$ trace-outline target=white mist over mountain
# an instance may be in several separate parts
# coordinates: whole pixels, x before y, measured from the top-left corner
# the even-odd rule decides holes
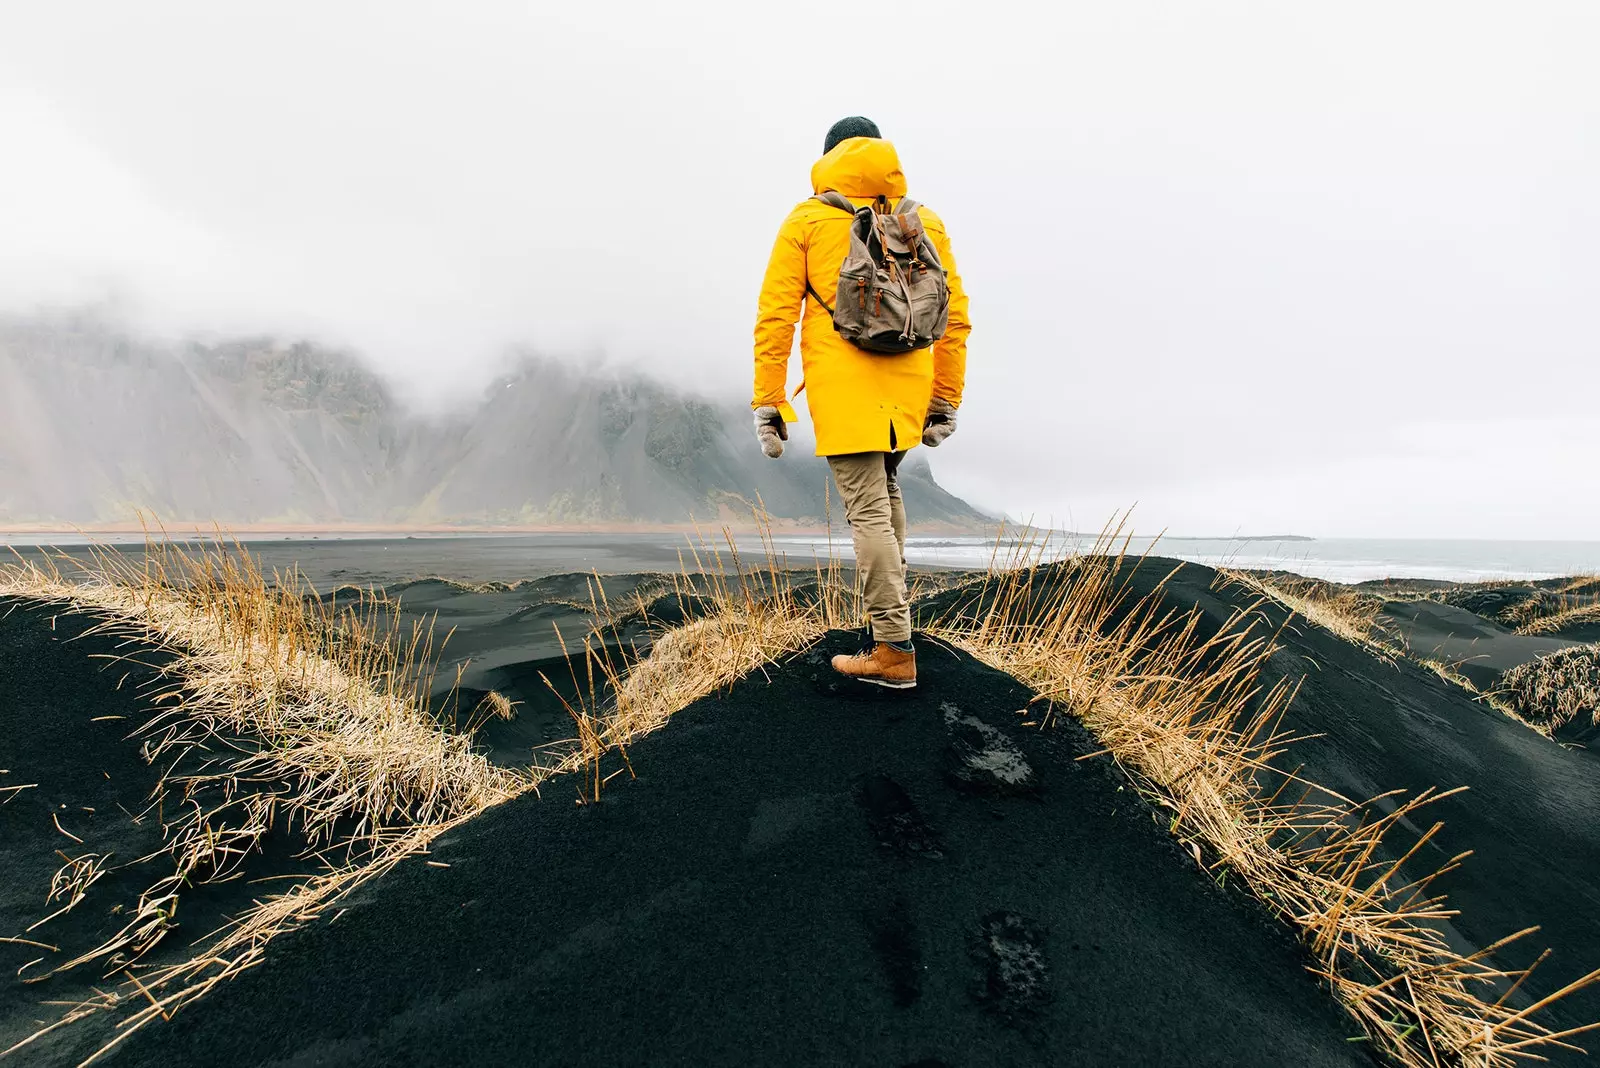
[[[756,288],[779,220],[801,198],[825,128],[843,114],[870,114],[898,145],[914,192],[947,220],[974,303],[970,382],[959,434],[931,459],[950,489],[986,506],[1083,529],[1136,502],[1139,529],[1216,534],[1267,529],[1326,535],[1600,537],[1600,495],[1578,491],[1594,482],[1600,279],[1600,10],[1585,2],[1298,5],[1171,2],[1137,5],[923,5],[896,38],[929,92],[907,93],[905,78],[860,77],[860,48],[824,45],[828,19],[816,11],[729,4],[425,5],[110,3],[11,6],[0,19],[0,311],[92,303],[156,335],[269,333],[356,349],[393,379],[407,402],[435,410],[473,398],[516,346],[587,363],[599,357],[737,404],[746,397]]]

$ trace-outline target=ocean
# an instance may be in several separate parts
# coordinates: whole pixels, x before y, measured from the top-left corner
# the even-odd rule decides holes
[[[1226,540],[1134,538],[1127,548],[1131,554],[1151,553],[1200,563],[1242,569],[1278,569],[1346,584],[1381,578],[1427,578],[1463,582],[1521,578],[1546,578],[1600,572],[1600,541],[1519,541],[1399,539]],[[907,544],[907,561],[914,565],[985,569],[994,559],[1003,562],[1022,552],[1038,552],[1046,560],[1094,548],[1094,537],[1053,534],[1047,543],[1029,549],[983,537],[911,536]],[[813,537],[779,537],[779,547],[794,559],[826,554],[828,539]],[[848,538],[832,542],[845,557],[851,556]]]
[[[319,586],[338,583],[380,584],[431,574],[472,581],[508,581],[569,572],[679,571],[693,539],[682,534],[637,532],[396,536],[251,536],[244,539],[268,570],[295,567]],[[1409,539],[1219,540],[1134,538],[1127,549],[1213,565],[1254,569],[1277,569],[1347,583],[1387,577],[1475,581],[1600,573],[1600,541],[1514,541]],[[1040,545],[976,536],[913,535],[907,543],[907,561],[919,566],[979,569],[1024,557],[1049,560],[1095,547],[1093,537],[1056,534]],[[790,566],[809,567],[828,553],[831,541],[823,536],[779,535],[773,541]],[[8,544],[25,557],[36,555],[40,543],[57,545],[76,556],[84,553],[83,537],[0,535],[0,557],[8,556]],[[764,551],[758,537],[741,535],[736,541],[746,562],[759,559]],[[839,532],[830,547],[846,560],[852,557],[848,535]],[[140,536],[113,535],[96,540],[125,547],[143,542]],[[726,551],[720,535],[709,540]]]

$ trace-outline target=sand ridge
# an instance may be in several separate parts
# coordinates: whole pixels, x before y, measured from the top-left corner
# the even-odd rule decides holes
[[[692,706],[632,749],[638,782],[613,781],[600,805],[581,809],[562,780],[476,819],[344,902],[339,917],[278,939],[263,966],[135,1038],[116,1056],[133,1064],[225,1058],[244,1064],[432,1062],[922,1064],[1366,1062],[1352,1022],[1308,973],[1305,954],[1257,903],[1210,881],[1106,758],[1075,760],[1098,747],[1073,723],[1043,735],[1017,715],[1030,696],[1017,682],[931,643],[923,643],[924,687],[907,699],[858,701],[826,671],[826,654],[853,648],[854,636],[842,635]],[[1303,622],[1286,630],[1269,674],[1306,676],[1290,727],[1323,736],[1292,748],[1310,777],[1357,798],[1395,787],[1473,786],[1439,805],[1448,829],[1437,852],[1479,851],[1446,887],[1464,914],[1450,932],[1465,950],[1535,922],[1546,930],[1506,956],[1516,966],[1545,944],[1558,951],[1529,988],[1536,994],[1594,964],[1595,757],[1562,749],[1412,664],[1384,662]],[[468,663],[466,706],[491,687],[521,702],[516,718],[483,724],[477,738],[497,762],[524,763],[532,747],[570,733],[570,721],[541,673],[572,697],[571,673],[549,626],[582,632],[590,576],[572,574],[482,587],[432,578],[390,585],[410,615],[461,627],[450,656]],[[56,769],[58,785],[94,788],[56,802],[100,807],[85,759],[150,788],[124,726],[90,723],[107,708],[134,718],[138,701],[87,658],[107,640],[69,641],[83,624],[51,610],[19,609],[0,622],[0,687],[11,726],[0,746],[0,768]],[[64,839],[20,799],[0,813],[21,878],[1,903],[17,929],[33,920]],[[85,996],[87,975],[45,989],[12,984],[0,1018],[0,1039],[19,1037],[53,1014],[39,998]],[[1174,607],[1198,606],[1218,626],[1246,594],[1213,588],[1210,569],[1184,564],[1165,592]],[[75,1063],[94,1048],[109,1019],[33,1047],[41,1063]],[[639,572],[604,578],[609,597],[657,593],[659,577]],[[1553,1013],[1555,1027],[1595,1019],[1594,995],[1583,993]],[[61,926],[110,922],[97,896]],[[1141,590],[1178,562],[1152,560],[1131,581]],[[0,943],[0,962],[19,967],[39,951]],[[219,907],[202,899],[184,918],[186,935]],[[654,606],[670,623],[695,610],[668,597]],[[1263,619],[1277,630],[1283,613],[1269,604]]]
[[[1286,772],[1302,766],[1305,778],[1351,798],[1369,798],[1387,790],[1469,787],[1429,808],[1432,817],[1446,826],[1421,860],[1434,866],[1462,849],[1475,853],[1439,885],[1460,915],[1449,927],[1460,948],[1479,947],[1532,925],[1542,930],[1507,949],[1500,959],[1512,967],[1526,967],[1544,946],[1554,951],[1521,992],[1537,997],[1600,966],[1600,821],[1600,754],[1558,744],[1403,657],[1386,664],[1362,649],[1300,619],[1287,627],[1288,610],[1269,601],[1258,608],[1263,627],[1279,636],[1280,647],[1262,680],[1303,679],[1283,727],[1307,738],[1291,746],[1281,763]],[[1215,588],[1215,571],[1205,566],[1150,558],[1128,580],[1142,594],[1176,567],[1163,598],[1173,609],[1200,608],[1212,630],[1256,598],[1236,587]],[[1451,627],[1463,645],[1486,655],[1477,671],[1494,674],[1529,652],[1523,639],[1480,619],[1470,631]],[[1600,1018],[1600,990],[1591,987],[1551,1006],[1549,1023],[1558,1028],[1581,1026]],[[1412,611],[1419,624],[1411,641],[1423,645],[1421,622],[1438,615],[1435,605]],[[1578,1055],[1544,1050],[1555,1064]]]
[[[1305,970],[1299,948],[1251,901],[1214,887],[1102,761],[1076,762],[1094,744],[1075,727],[1048,734],[1017,725],[1028,692],[1011,680],[954,653],[926,653],[923,689],[905,701],[851,702],[818,690],[827,655],[854,645],[843,635],[692,707],[632,749],[639,780],[610,788],[599,806],[577,807],[558,784],[493,810],[438,842],[427,863],[418,857],[363,891],[339,921],[286,935],[268,961],[169,1026],[141,1031],[120,1056],[128,1064],[177,1063],[202,1056],[234,1063],[384,1063],[1017,1064],[1097,1062],[1242,1065],[1367,1063],[1348,1020]],[[1032,791],[990,794],[952,785],[946,766],[953,740],[943,703],[1000,734],[1038,775]]]

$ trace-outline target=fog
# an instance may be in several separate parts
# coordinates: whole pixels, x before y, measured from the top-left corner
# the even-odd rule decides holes
[[[481,388],[511,345],[582,361],[603,357],[721,397],[748,394],[756,291],[778,223],[803,196],[827,126],[844,114],[868,114],[898,146],[914,194],[945,217],[973,304],[968,390],[958,434],[932,458],[942,482],[980,505],[1083,529],[1134,503],[1141,532],[1600,539],[1600,197],[1600,8],[1590,2],[925,4],[874,9],[735,4],[4,4],[0,24],[0,310],[98,303],[150,333],[273,331],[352,347],[389,373],[412,404],[444,407]]]

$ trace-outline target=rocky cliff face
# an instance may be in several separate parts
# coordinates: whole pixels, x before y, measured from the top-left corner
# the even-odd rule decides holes
[[[476,409],[448,417],[425,419],[402,408],[383,381],[352,356],[311,346],[254,339],[167,348],[135,340],[88,315],[0,322],[0,523],[125,523],[141,507],[171,521],[475,525],[710,520],[759,497],[775,517],[809,520],[823,516],[826,467],[800,441],[776,464],[755,450],[746,411],[682,394],[645,378],[579,371],[558,363],[531,361],[489,386]],[[976,526],[985,517],[938,487],[922,456],[911,456],[901,479],[915,521]]]

